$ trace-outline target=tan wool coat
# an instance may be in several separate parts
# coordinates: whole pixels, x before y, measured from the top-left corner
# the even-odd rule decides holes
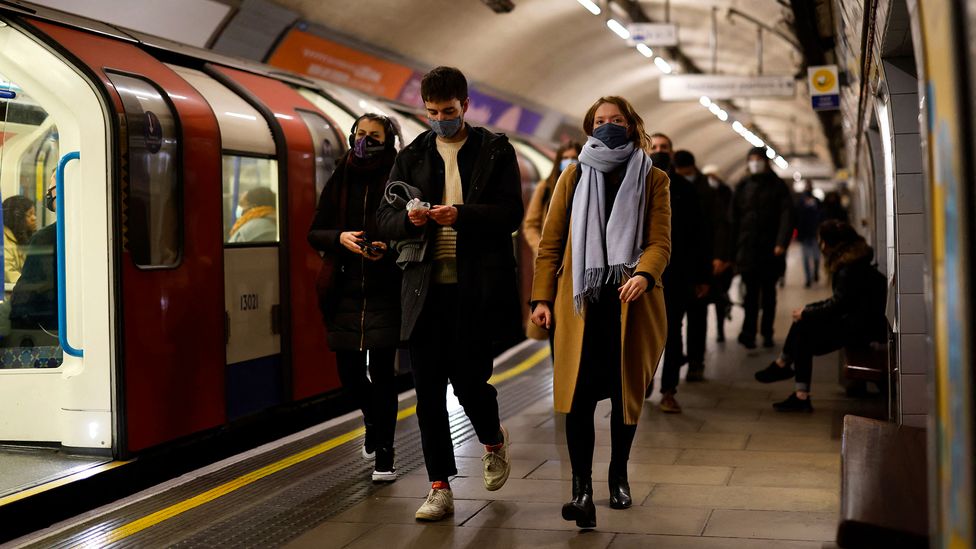
[[[661,278],[670,258],[671,240],[671,214],[668,176],[656,167],[647,176],[643,252],[635,271],[649,273],[657,283],[632,303],[623,303],[621,307],[621,378],[624,423],[635,425],[641,413],[646,388],[651,381],[664,348],[667,331],[666,313]],[[555,412],[570,412],[580,366],[586,311],[579,315],[574,309],[572,270],[571,221],[569,211],[574,189],[576,164],[564,170],[556,184],[545,223],[536,263],[531,300],[548,302],[552,305],[554,318],[554,372],[553,391]]]

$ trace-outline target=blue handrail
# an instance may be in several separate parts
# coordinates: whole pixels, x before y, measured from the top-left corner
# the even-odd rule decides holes
[[[65,154],[59,161],[56,172],[56,216],[57,266],[58,314],[59,328],[58,333],[59,341],[64,353],[76,357],[83,357],[83,349],[77,349],[71,346],[68,341],[66,269],[65,256],[65,213],[64,168],[70,161],[80,159],[80,153],[76,151]]]

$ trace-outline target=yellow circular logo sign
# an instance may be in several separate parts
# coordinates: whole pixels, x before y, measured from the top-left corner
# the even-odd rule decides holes
[[[832,71],[825,69],[820,69],[813,74],[812,83],[816,90],[821,93],[826,93],[835,87],[836,79]]]

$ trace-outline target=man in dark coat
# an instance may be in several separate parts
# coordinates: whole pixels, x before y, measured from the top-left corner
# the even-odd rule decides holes
[[[785,253],[791,239],[793,226],[791,193],[785,182],[772,171],[764,147],[754,147],[748,154],[748,168],[750,173],[739,183],[734,192],[732,208],[732,236],[736,249],[735,260],[737,272],[741,275],[745,288],[745,317],[738,341],[747,348],[752,349],[756,346],[756,331],[759,318],[760,300],[762,308],[762,321],[761,332],[764,339],[764,347],[774,347],[773,335],[776,307],[776,283],[786,270]]]
[[[733,189],[718,176],[718,169],[713,165],[707,165],[701,171],[706,177],[709,185],[713,192],[715,203],[715,231],[714,252],[715,258],[712,263],[713,277],[707,302],[714,303],[717,329],[716,342],[725,342],[725,323],[729,316],[731,304],[728,294],[734,275],[733,263],[735,251],[731,233],[731,222],[730,213],[733,195]]]
[[[399,240],[426,238],[426,252],[420,261],[409,262],[404,270],[401,294],[402,323],[401,339],[409,342],[418,406],[417,410],[426,465],[432,489],[415,516],[421,520],[439,520],[453,512],[453,496],[447,480],[457,473],[446,401],[446,388],[449,381],[486,451],[483,458],[485,487],[496,491],[506,482],[510,470],[507,432],[500,426],[495,389],[488,383],[493,367],[492,343],[511,325],[518,326],[521,321],[517,300],[516,271],[511,234],[519,228],[523,214],[520,177],[514,149],[505,136],[465,124],[463,119],[469,105],[467,83],[460,70],[439,66],[422,79],[421,93],[433,130],[420,135],[398,155],[389,180],[402,181],[420,190],[423,201],[435,206],[398,209],[385,202],[376,214],[383,237]]]

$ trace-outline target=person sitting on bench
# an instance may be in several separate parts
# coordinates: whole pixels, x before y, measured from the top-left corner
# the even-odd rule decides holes
[[[887,341],[887,323],[885,315],[887,280],[872,264],[873,250],[848,223],[829,219],[819,227],[820,247],[832,280],[833,295],[825,300],[809,304],[793,312],[793,323],[780,356],[766,368],[755,373],[755,378],[764,384],[796,377],[795,391],[784,401],[773,404],[774,409],[783,412],[811,412],[810,385],[813,358],[849,346],[867,346],[871,341]]]

